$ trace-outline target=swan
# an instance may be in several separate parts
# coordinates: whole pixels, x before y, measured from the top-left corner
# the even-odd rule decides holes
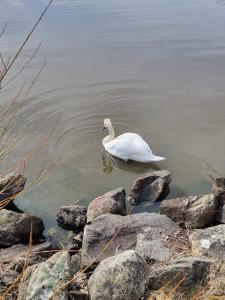
[[[114,156],[126,161],[131,160],[145,163],[152,162],[157,162],[161,161],[165,159],[164,157],[157,156],[153,154],[149,146],[143,139],[139,134],[133,133],[128,132],[115,137],[115,133],[110,119],[106,118],[108,119],[104,119],[104,125],[103,130],[107,128],[109,133],[102,141],[103,146],[107,152]]]

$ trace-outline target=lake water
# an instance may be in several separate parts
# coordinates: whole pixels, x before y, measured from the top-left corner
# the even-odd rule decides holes
[[[21,122],[25,125],[24,132],[25,139],[1,167],[23,158],[24,152],[36,146],[55,124],[60,113],[60,120],[54,133],[48,144],[27,166],[26,173],[29,179],[46,162],[55,167],[44,182],[17,200],[17,204],[26,211],[35,213],[44,218],[47,228],[55,225],[55,215],[59,207],[74,202],[86,206],[93,198],[119,186],[124,186],[128,191],[134,179],[144,173],[158,169],[170,169],[172,176],[171,191],[168,198],[185,195],[207,193],[211,191],[210,175],[225,175],[225,1],[203,0],[119,0],[110,1],[94,0],[55,0],[24,50],[13,71],[17,71],[32,53],[39,42],[44,41],[38,54],[14,83],[1,92],[1,104],[5,103],[11,93],[15,93],[24,80],[31,80],[38,71],[43,61],[47,58],[47,63],[37,82],[23,106]],[[126,163],[117,160],[111,161],[104,153],[101,142],[103,137],[102,127],[105,116],[111,118],[117,134],[129,131],[140,133],[150,145],[155,154],[166,157],[166,160],[156,165],[144,165],[132,162]],[[48,1],[14,0],[1,0],[0,17],[0,26],[7,20],[7,27],[4,35],[0,40],[0,49],[5,58],[14,54]],[[158,204],[145,203],[136,207],[133,212],[158,210]]]

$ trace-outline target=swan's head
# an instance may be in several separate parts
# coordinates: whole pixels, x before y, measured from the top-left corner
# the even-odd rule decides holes
[[[110,127],[111,129],[112,125],[111,120],[109,118],[105,118],[107,119],[104,119],[104,125],[103,130],[108,129],[108,131]]]

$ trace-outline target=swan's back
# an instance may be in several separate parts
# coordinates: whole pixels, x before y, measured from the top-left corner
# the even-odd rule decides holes
[[[135,133],[129,133],[129,132],[121,135],[115,138],[111,141],[107,143],[106,142],[104,146],[106,150],[106,151],[115,156],[125,160],[133,160],[143,162],[157,161],[155,158],[156,156],[152,154],[152,152],[149,146],[143,139],[141,136]],[[162,160],[162,157],[161,159],[158,160]]]

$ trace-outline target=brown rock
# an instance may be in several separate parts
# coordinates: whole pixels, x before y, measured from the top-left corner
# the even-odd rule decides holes
[[[38,239],[42,234],[44,229],[44,225],[42,220],[34,215],[18,213],[4,209],[0,209],[0,247],[4,247],[3,248],[12,246],[21,242],[25,242],[29,241],[31,229],[32,225],[32,235],[34,240]]]
[[[164,214],[177,223],[186,228],[202,228],[206,226],[210,225],[214,223],[218,205],[217,204],[217,198],[212,194],[208,195],[192,196],[183,197],[169,200],[165,200],[161,203],[160,208],[160,214]]]
[[[157,291],[166,287],[170,290],[175,289],[173,293],[177,292],[180,297],[174,293],[174,299],[183,299],[187,300],[191,299],[195,295],[204,287],[208,280],[208,275],[210,270],[211,264],[212,266],[215,260],[205,258],[197,257],[186,257],[182,259],[174,261],[174,262],[166,266],[155,269],[150,272],[149,279],[149,289]]]
[[[117,189],[109,192],[95,199],[89,204],[87,214],[87,220],[88,224],[90,222],[98,216],[105,213],[117,214],[122,215],[126,215],[126,207],[125,190],[121,187]]]
[[[26,181],[26,177],[23,176],[23,175],[15,173],[10,173],[3,176],[0,176],[0,202],[7,199],[11,198],[11,200],[20,192],[22,191],[25,185]]]
[[[170,172],[166,170],[161,170],[163,171],[157,171],[145,174],[145,175],[137,179],[134,183],[131,189],[128,199],[131,204],[138,204],[145,201],[157,201],[162,199],[165,194],[166,189],[168,186],[171,180],[171,176]]]

